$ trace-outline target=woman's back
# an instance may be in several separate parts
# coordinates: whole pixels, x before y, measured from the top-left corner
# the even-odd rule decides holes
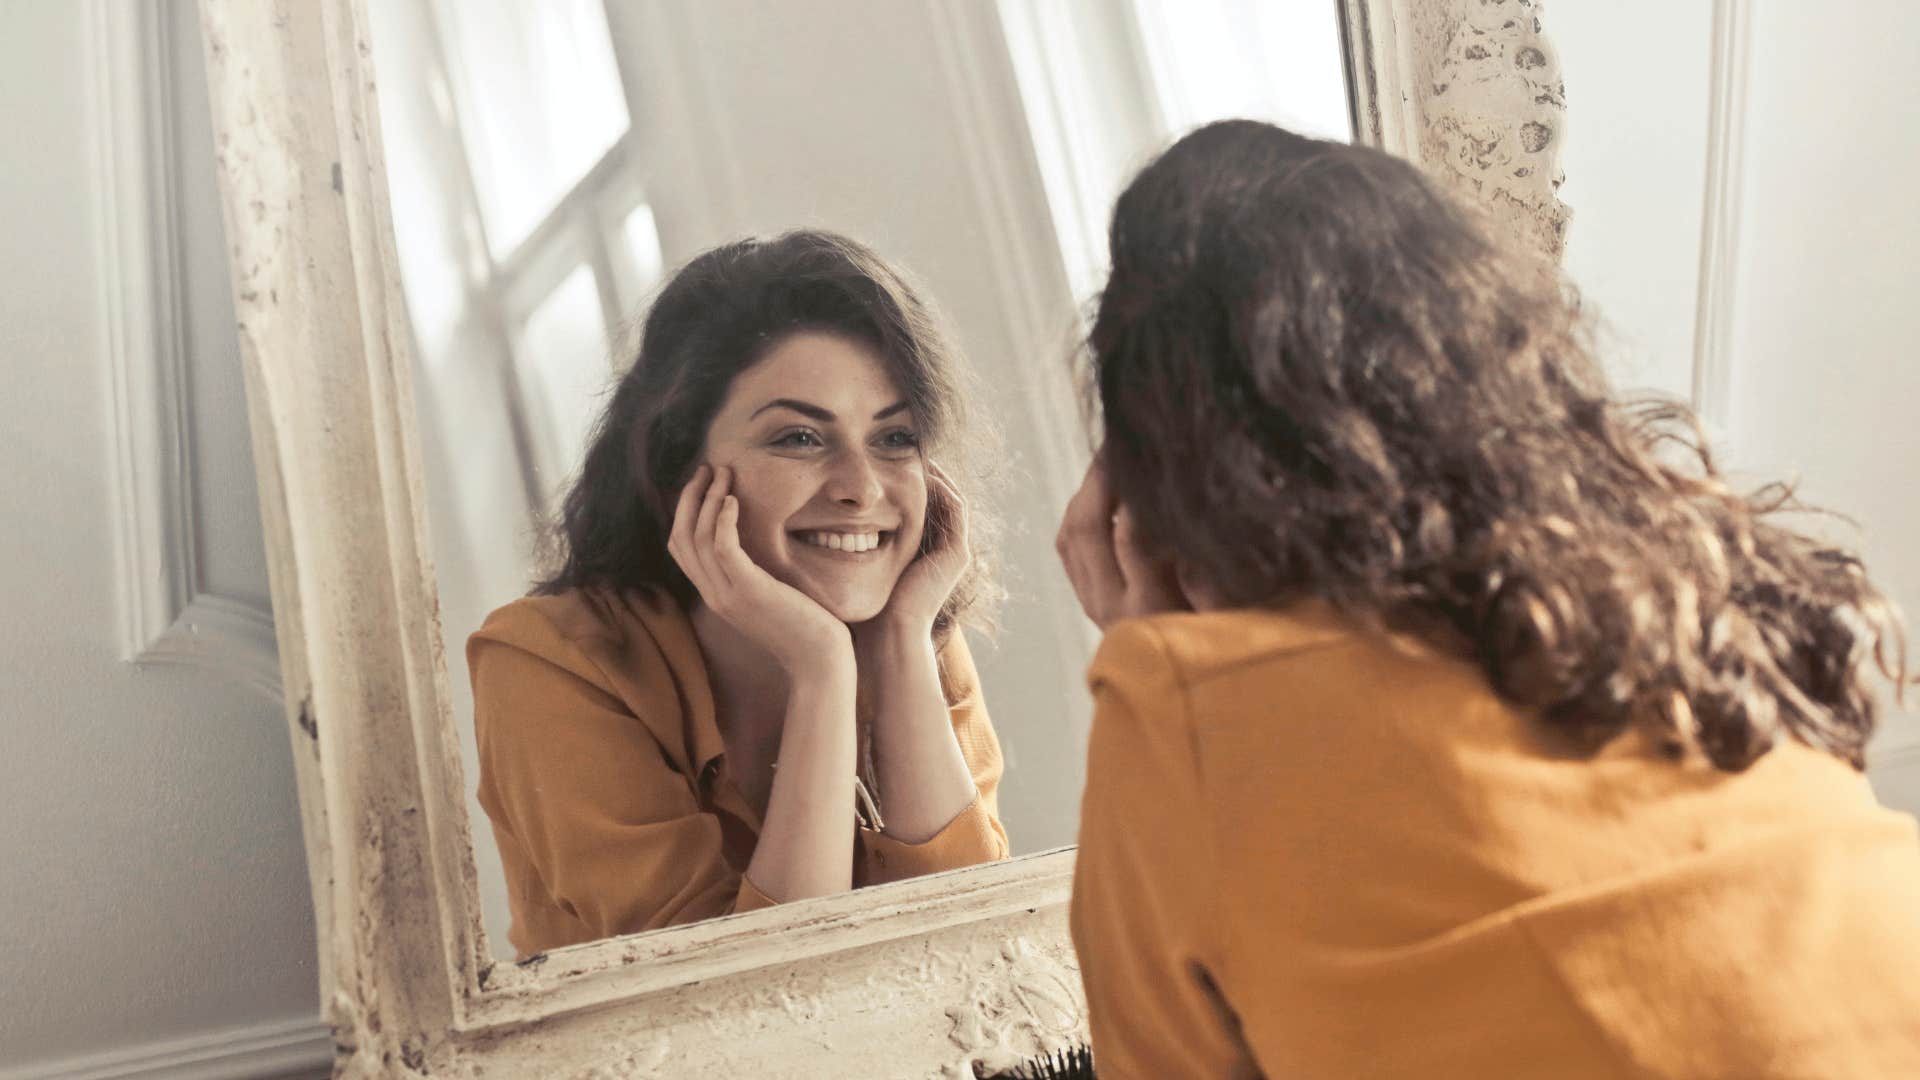
[[[1548,727],[1495,695],[1479,667],[1403,635],[1371,634],[1316,603],[1289,610],[1165,615],[1119,624],[1107,636],[1091,674],[1097,705],[1073,910],[1104,1076],[1230,1075],[1235,1061],[1274,1076],[1920,1076],[1920,845],[1913,820],[1878,807],[1863,777],[1844,762],[1789,739],[1737,774],[1691,758],[1675,761],[1648,735],[1631,731],[1593,756],[1556,743]]]

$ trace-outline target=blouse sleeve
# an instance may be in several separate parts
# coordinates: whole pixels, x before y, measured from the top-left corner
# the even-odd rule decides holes
[[[697,804],[691,779],[675,768],[651,733],[605,686],[595,663],[541,617],[530,614],[510,631],[486,627],[469,642],[483,805],[497,829],[506,831],[524,850],[531,881],[509,881],[514,895],[545,895],[600,936],[638,932],[766,906],[773,902],[732,869],[724,857],[720,821]]]
[[[997,811],[997,791],[1004,767],[1001,750],[981,695],[977,674],[963,633],[956,629],[939,652],[940,670],[954,733],[979,795],[936,835],[916,845],[864,828],[858,830],[865,872],[862,884],[878,884],[1008,858],[1009,842]]]
[[[1214,870],[1192,733],[1177,673],[1149,624],[1134,621],[1112,629],[1102,643],[1090,674],[1094,711],[1069,920],[1088,1002],[1092,1041],[1102,1078],[1254,1075],[1232,1015],[1221,999],[1209,970],[1212,947]]]

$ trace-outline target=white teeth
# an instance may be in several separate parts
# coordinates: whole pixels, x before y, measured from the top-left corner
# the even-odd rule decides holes
[[[802,541],[809,544],[835,550],[853,553],[862,553],[876,549],[880,542],[880,534],[876,532],[859,534],[816,531],[797,534]]]

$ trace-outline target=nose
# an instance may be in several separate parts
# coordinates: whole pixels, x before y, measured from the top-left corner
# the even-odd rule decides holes
[[[837,455],[831,466],[823,493],[841,507],[854,510],[863,510],[878,504],[884,493],[879,474],[865,453],[851,451]]]

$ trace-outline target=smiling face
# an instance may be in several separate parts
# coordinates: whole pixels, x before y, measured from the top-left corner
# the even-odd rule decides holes
[[[926,476],[914,415],[879,356],[871,348],[839,335],[804,331],[788,337],[734,380],[707,433],[704,461],[733,469],[742,549],[764,570],[815,600],[843,622],[860,623],[879,614],[920,544],[927,502]]]

